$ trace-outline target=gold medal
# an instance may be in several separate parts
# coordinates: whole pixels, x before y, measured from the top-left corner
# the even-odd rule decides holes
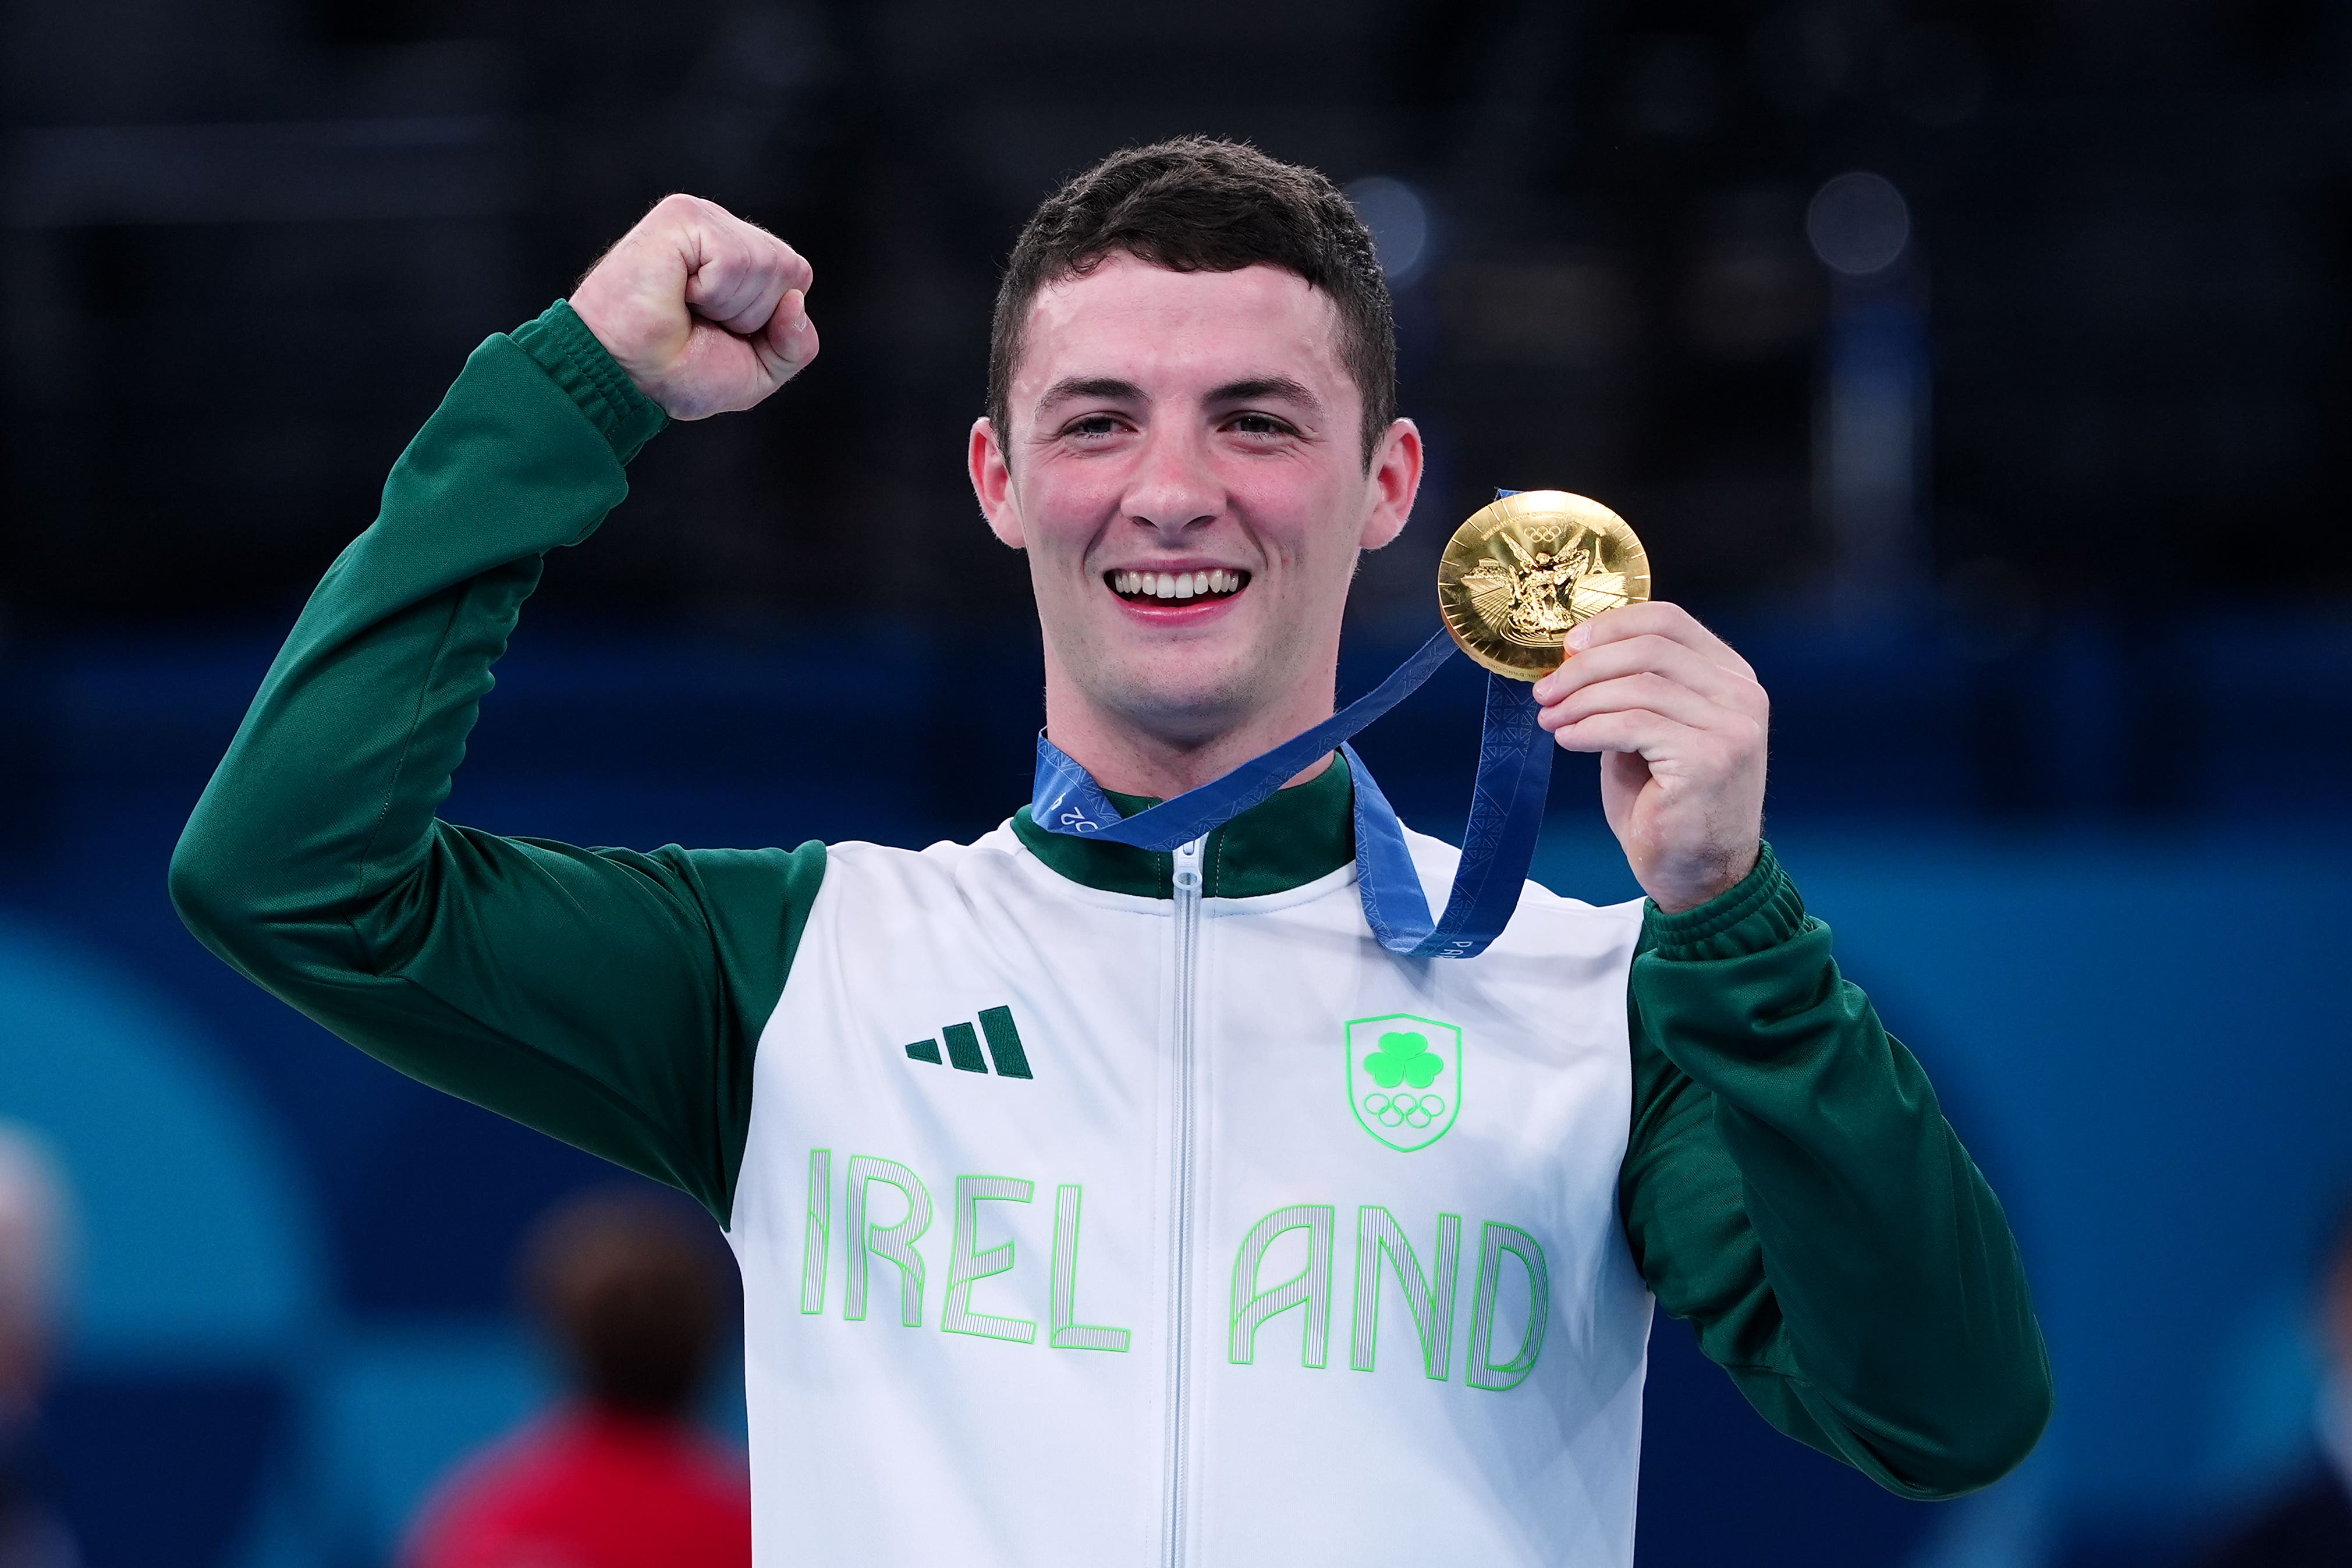
[[[1457,644],[1479,665],[1502,675],[1533,683],[1562,664],[1565,633],[1580,622],[1607,609],[1648,599],[1651,584],[1647,555],[1630,526],[1612,510],[1587,498],[1558,490],[1532,490],[1504,497],[1475,512],[1454,534],[1441,558],[1437,590],[1443,619]]]

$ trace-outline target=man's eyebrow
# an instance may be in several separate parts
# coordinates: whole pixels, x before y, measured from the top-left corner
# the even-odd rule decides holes
[[[1304,384],[1286,376],[1272,374],[1250,377],[1225,384],[1211,391],[1206,401],[1213,405],[1255,401],[1272,398],[1292,401],[1316,412],[1321,412],[1321,400]]]
[[[1132,383],[1114,377],[1065,377],[1049,387],[1035,405],[1040,409],[1067,399],[1098,399],[1124,402],[1147,401],[1140,387]]]

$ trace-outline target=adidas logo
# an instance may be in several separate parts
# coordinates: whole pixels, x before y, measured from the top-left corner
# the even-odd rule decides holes
[[[992,1059],[996,1076],[1030,1080],[1034,1076],[1009,1006],[997,1006],[982,1010],[978,1014],[979,1030],[968,1022],[950,1023],[942,1029],[947,1062],[959,1070],[987,1074]],[[906,1045],[905,1053],[910,1059],[938,1065],[942,1061],[940,1039],[926,1039]],[[984,1034],[988,1054],[983,1058],[981,1038]]]

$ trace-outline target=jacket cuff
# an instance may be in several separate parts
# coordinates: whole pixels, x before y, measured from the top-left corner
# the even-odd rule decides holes
[[[1751,873],[1733,889],[1692,910],[1670,915],[1650,901],[1643,920],[1653,953],[1672,962],[1700,962],[1748,956],[1778,946],[1807,929],[1810,924],[1801,895],[1780,864],[1769,844],[1764,843]]]
[[[515,330],[510,336],[574,402],[608,441],[618,461],[625,465],[669,420],[664,410],[641,392],[563,299],[558,300],[539,317]]]

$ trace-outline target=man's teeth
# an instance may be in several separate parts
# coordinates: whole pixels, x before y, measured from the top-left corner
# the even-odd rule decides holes
[[[1199,596],[1229,594],[1238,590],[1244,583],[1243,574],[1221,569],[1181,574],[1122,571],[1112,574],[1114,590],[1121,595],[1154,597],[1162,600],[1179,601]]]

